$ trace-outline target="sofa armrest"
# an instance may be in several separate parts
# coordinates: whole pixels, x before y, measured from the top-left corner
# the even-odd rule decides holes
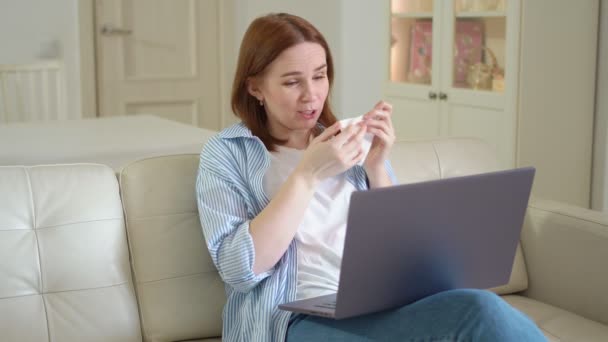
[[[608,215],[603,213],[552,201],[534,199],[530,201],[522,233],[522,246],[528,272],[529,286],[524,295],[529,297],[573,312],[596,321],[608,324],[608,269],[606,265],[608,258]]]

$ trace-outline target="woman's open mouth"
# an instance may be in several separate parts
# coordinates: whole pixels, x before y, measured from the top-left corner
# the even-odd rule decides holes
[[[303,111],[298,111],[297,113],[302,117],[307,120],[313,119],[316,117],[317,111],[315,110],[305,110]]]

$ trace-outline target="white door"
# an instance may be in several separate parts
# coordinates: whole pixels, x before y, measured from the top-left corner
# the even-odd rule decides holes
[[[220,71],[219,54],[219,0],[96,0],[96,34],[99,111],[101,116],[152,114],[165,118],[201,127],[217,130],[221,128],[220,96],[219,75]]]

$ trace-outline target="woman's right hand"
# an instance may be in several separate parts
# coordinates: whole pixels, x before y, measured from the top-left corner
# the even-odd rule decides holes
[[[336,135],[340,131],[341,123],[337,122],[311,141],[308,147],[304,152],[301,160],[271,201],[250,223],[249,230],[253,240],[255,255],[253,267],[253,272],[257,275],[272,268],[284,254],[294,237],[319,181],[345,171],[363,159],[362,143],[366,128],[365,124],[352,125]]]
[[[340,121],[327,128],[318,136],[313,139],[304,153],[300,162],[294,171],[300,173],[310,179],[314,185],[323,180],[341,173],[347,170],[363,160],[364,156],[362,145],[363,138],[366,132],[366,127],[364,122],[351,125],[344,129],[338,134],[341,128]]]

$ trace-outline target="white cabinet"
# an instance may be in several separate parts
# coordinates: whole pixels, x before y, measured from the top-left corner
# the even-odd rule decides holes
[[[520,0],[392,0],[390,4],[390,37],[389,74],[384,90],[386,98],[394,105],[394,122],[398,139],[416,139],[443,136],[469,136],[478,137],[492,144],[498,152],[501,165],[508,166],[515,164],[516,94],[517,89],[520,6]]]
[[[494,146],[502,167],[535,166],[537,170],[533,191],[534,195],[586,207],[590,205],[597,46],[599,0],[578,1],[564,0],[390,0],[385,2],[387,17],[386,59],[388,64],[383,92],[386,99],[394,105],[393,118],[398,140],[459,136],[470,136],[480,138]]]

